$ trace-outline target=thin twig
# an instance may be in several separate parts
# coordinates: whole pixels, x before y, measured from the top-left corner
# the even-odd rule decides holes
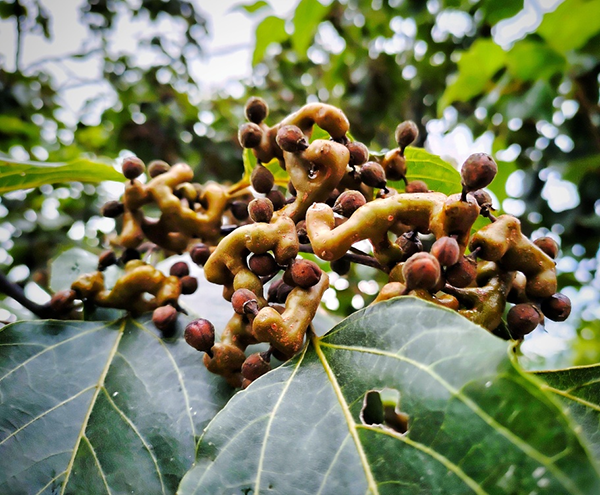
[[[10,297],[40,318],[45,319],[56,317],[55,313],[49,305],[40,305],[30,300],[25,294],[22,288],[17,284],[11,281],[0,271],[0,292]]]
[[[389,274],[389,269],[381,264],[373,257],[369,255],[363,254],[357,254],[348,252],[341,258],[351,262],[375,268]],[[311,245],[305,244],[300,244],[300,252],[315,254]]]

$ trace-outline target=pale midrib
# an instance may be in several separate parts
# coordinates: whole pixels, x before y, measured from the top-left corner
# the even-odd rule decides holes
[[[89,439],[85,434],[83,438],[87,444],[91,452],[99,472],[104,485],[108,494],[110,495],[111,493],[109,486],[107,481],[96,453],[94,448]]]
[[[286,381],[277,401],[274,406],[272,411],[269,416],[269,419],[267,423],[259,457],[259,463],[257,469],[257,474],[254,491],[255,495],[259,495],[261,475],[263,468],[263,464],[266,452],[267,441],[270,434],[270,430],[277,411],[282,402],[284,397],[296,374],[304,358],[307,347],[306,345],[302,354],[299,358],[290,376]]]
[[[125,414],[117,405],[108,393],[105,387],[102,387],[104,394],[111,405],[115,410],[121,417],[125,422],[134,432],[141,442],[151,458],[155,467],[160,482],[163,495],[165,492],[165,488],[163,482],[162,475],[158,464],[158,460],[153,453],[151,448],[141,434],[135,425]]]
[[[365,425],[358,425],[357,428],[360,428],[378,433],[387,435],[399,440],[428,455],[440,463],[446,468],[454,473],[470,488],[479,495],[488,495],[488,493],[480,487],[478,483],[466,474],[461,468],[446,457],[423,444],[412,440],[405,435],[399,434],[392,431],[388,431],[380,427]]]
[[[167,355],[168,358],[171,362],[176,372],[179,383],[180,384],[186,407],[186,413],[190,421],[192,433],[194,440],[196,437],[196,430],[193,418],[192,416],[190,402],[188,392],[180,370],[176,362],[171,353],[163,341],[145,327],[135,320],[134,319],[134,323],[145,332],[151,336],[158,341]]]
[[[349,429],[350,434],[355,444],[359,458],[364,470],[367,482],[368,490],[375,495],[379,493],[376,483],[361,442],[358,436],[356,425],[336,378],[326,359],[320,346],[321,342],[314,335],[311,339],[316,352],[322,364],[336,395]]]
[[[541,385],[540,389],[546,390],[561,396],[578,403],[596,411],[600,412],[600,406],[570,394],[568,391],[563,391],[547,385]]]
[[[360,352],[378,355],[402,361],[412,365],[428,373],[451,393],[460,400],[485,422],[527,455],[546,467],[566,489],[574,493],[584,495],[577,486],[553,463],[551,459],[535,449],[498,422],[483,410],[473,401],[447,382],[433,370],[423,364],[406,357],[389,352],[371,348],[357,347],[321,342],[321,345],[334,349],[338,349],[353,352]]]
[[[105,380],[118,347],[124,333],[125,326],[125,322],[123,322],[120,327],[118,336],[116,339],[112,349],[107,357],[106,364],[100,376],[96,385],[96,390],[91,400],[75,444],[71,458],[65,471],[66,475],[64,480],[62,489],[59,495],[64,495],[77,454],[81,441],[84,435],[98,396],[104,385]]]

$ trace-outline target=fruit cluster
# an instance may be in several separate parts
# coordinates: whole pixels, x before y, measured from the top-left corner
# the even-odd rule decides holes
[[[411,121],[401,123],[394,134],[398,147],[381,156],[371,154],[364,144],[348,139],[349,123],[342,111],[330,105],[313,102],[272,126],[265,124],[269,109],[261,98],[251,98],[244,109],[248,120],[237,133],[242,147],[250,149],[258,161],[248,181],[229,187],[210,182],[205,185],[194,183],[192,169],[183,163],[171,166],[158,160],[146,167],[138,158],[127,158],[122,171],[128,180],[122,200],[105,204],[103,215],[122,218],[122,226],[113,248],[101,255],[97,272],[77,278],[70,290],[54,295],[54,305],[66,313],[78,298],[97,306],[125,309],[133,313],[153,312],[153,321],[166,337],[174,334],[179,295],[193,293],[198,286],[184,261],[174,264],[168,277],[140,258],[143,250],[162,248],[167,254],[189,252],[193,262],[203,267],[207,281],[223,286],[223,297],[232,303],[233,314],[216,343],[214,326],[206,319],[193,320],[185,329],[185,341],[204,354],[204,364],[211,372],[224,376],[232,386],[243,387],[269,370],[271,356],[284,361],[299,351],[330,280],[315,262],[299,257],[300,251],[313,253],[343,275],[354,261],[380,268],[389,278],[373,303],[408,294],[453,309],[488,330],[506,338],[521,339],[547,317],[558,322],[568,318],[571,302],[558,292],[554,260],[559,248],[550,237],[531,241],[521,233],[519,220],[509,215],[494,217],[490,196],[483,190],[494,178],[498,169],[492,157],[482,153],[471,155],[461,167],[462,192],[451,196],[429,190],[424,181],[408,181],[405,148],[418,138],[418,127]],[[276,159],[289,178],[286,198],[266,164]],[[110,264],[123,264],[124,274],[109,291],[105,288],[103,272]],[[373,253],[356,255],[354,243],[368,239]],[[263,342],[268,343],[268,351],[245,356],[247,346]],[[327,132],[331,138],[310,140],[315,125]],[[473,225],[480,215],[490,219],[486,226],[473,233]],[[403,181],[404,191],[388,187],[388,180]],[[138,179],[146,171],[149,177],[146,182]],[[152,219],[146,211],[159,212]],[[513,304],[506,314],[507,303]]]

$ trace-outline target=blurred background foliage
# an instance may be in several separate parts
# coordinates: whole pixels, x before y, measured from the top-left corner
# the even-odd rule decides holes
[[[420,126],[419,144],[460,166],[453,140],[485,138],[502,171],[491,186],[499,208],[520,217],[526,235],[560,237],[559,284],[574,301],[574,315],[555,332],[565,338],[576,335],[574,345],[555,347],[566,360],[580,364],[600,361],[600,276],[598,272],[600,224],[600,0],[564,0],[545,7],[543,0],[368,0],[334,0],[325,5],[316,0],[301,0],[288,17],[277,17],[266,0],[236,6],[256,23],[256,35],[252,53],[252,72],[234,96],[222,88],[207,98],[201,96],[191,71],[210,34],[208,19],[199,2],[180,0],[94,0],[82,3],[78,17],[90,34],[81,51],[57,57],[56,62],[71,68],[73,77],[59,86],[47,69],[49,60],[25,67],[19,60],[23,38],[35,34],[52,37],[52,13],[41,0],[15,0],[0,4],[0,17],[16,24],[16,54],[1,54],[16,59],[15,71],[0,65],[0,152],[18,160],[62,161],[93,155],[115,159],[130,152],[146,160],[185,161],[195,168],[198,180],[237,181],[244,167],[235,129],[243,120],[243,104],[250,94],[265,97],[271,110],[268,122],[275,122],[306,102],[322,101],[341,107],[349,117],[352,135],[376,152],[393,146],[393,131],[399,122],[411,118]],[[120,189],[74,183],[6,194],[0,205],[0,268],[18,283],[47,287],[47,261],[69,246],[78,245],[94,251],[102,247],[102,235],[114,231],[114,221],[97,216],[101,204]],[[327,306],[341,315],[370,302],[376,292],[369,269],[360,266],[345,277],[334,277],[335,294],[325,300]],[[75,119],[66,117],[65,89],[91,83],[84,72],[75,70],[78,62],[100,55],[101,83],[111,96],[107,106],[105,94],[91,94]],[[147,35],[136,38],[135,56],[112,49],[112,40],[119,35],[119,14],[148,23]],[[534,22],[508,38],[500,36],[503,27],[532,12]],[[139,51],[149,54],[144,64],[139,64]]]

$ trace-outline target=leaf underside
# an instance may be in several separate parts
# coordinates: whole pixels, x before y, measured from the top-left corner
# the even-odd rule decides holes
[[[321,339],[311,338],[311,343],[296,359],[258,379],[245,391],[238,393],[209,425],[198,446],[196,466],[185,476],[177,493],[184,494],[278,493],[345,494],[386,493],[394,494],[527,493],[599,493],[599,477],[586,446],[554,398],[541,390],[536,379],[518,369],[507,354],[506,344],[454,313],[410,297],[383,302],[352,315]],[[403,435],[385,426],[361,423],[363,400],[370,390],[394,389],[400,393],[399,409],[409,416],[408,433]]]
[[[151,494],[174,493],[180,479],[192,464],[196,440],[207,423],[229,398],[232,392],[219,378],[207,372],[201,362],[201,356],[180,338],[167,342],[160,339],[157,331],[147,317],[140,320],[124,320],[112,323],[40,321],[16,323],[0,331],[0,494],[55,494],[138,493]]]

